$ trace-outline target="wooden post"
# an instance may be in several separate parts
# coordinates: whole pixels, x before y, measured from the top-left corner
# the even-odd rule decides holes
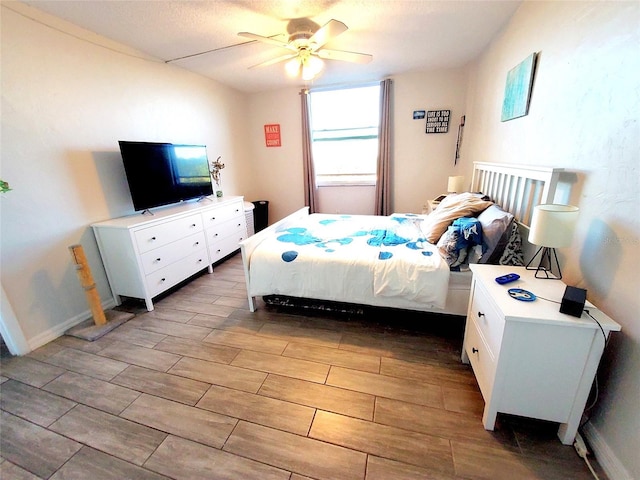
[[[89,266],[82,245],[71,245],[69,248],[76,267],[78,277],[83,288],[93,316],[94,323],[97,325],[105,325],[107,321],[101,305],[101,301]]]

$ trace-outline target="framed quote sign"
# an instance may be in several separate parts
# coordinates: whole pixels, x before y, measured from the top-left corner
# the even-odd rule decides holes
[[[281,147],[281,135],[280,124],[268,124],[264,125],[264,129],[265,141],[266,147]]]
[[[447,133],[449,124],[450,110],[428,110],[426,118],[426,134],[435,133]]]

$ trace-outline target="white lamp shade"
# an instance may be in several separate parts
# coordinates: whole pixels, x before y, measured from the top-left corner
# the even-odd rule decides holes
[[[465,188],[465,176],[449,176],[448,179],[448,184],[447,191],[456,193],[463,192]]]
[[[529,242],[535,245],[552,248],[558,248],[567,247],[571,245],[573,233],[577,220],[579,212],[579,208],[571,205],[547,204],[542,204],[534,207],[532,219],[528,239]]]
[[[288,75],[294,77],[298,76],[300,74],[303,79],[307,81],[311,80],[322,71],[324,64],[321,58],[307,54],[306,56],[300,55],[297,56],[288,61],[285,65],[285,69]]]
[[[315,76],[319,74],[323,68],[324,62],[319,58],[315,56],[311,56],[303,61],[302,66],[302,76],[303,80],[312,80]]]
[[[294,58],[288,61],[285,65],[285,70],[289,76],[294,77],[295,77],[299,74],[300,70],[301,64],[299,57],[294,57]]]

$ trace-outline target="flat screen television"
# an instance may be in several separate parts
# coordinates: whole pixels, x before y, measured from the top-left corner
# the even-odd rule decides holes
[[[206,147],[202,145],[179,145],[168,143],[118,141],[120,148],[127,180],[135,210],[139,211],[210,195],[213,193]]]

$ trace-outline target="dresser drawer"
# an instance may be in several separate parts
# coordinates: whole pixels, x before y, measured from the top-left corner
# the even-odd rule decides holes
[[[215,225],[218,225],[227,221],[235,217],[242,218],[244,215],[244,208],[242,202],[234,202],[234,203],[203,212],[204,224],[204,228],[207,229]]]
[[[141,260],[144,270],[147,275],[161,268],[163,268],[193,253],[206,249],[205,238],[204,232],[199,232],[195,234],[147,252],[141,255]]]
[[[208,262],[206,250],[202,250],[156,271],[146,277],[147,287],[151,297],[155,296],[175,285],[208,266]]]
[[[504,330],[505,322],[503,317],[497,310],[483,286],[479,282],[475,282],[473,298],[471,307],[469,311],[471,318],[476,324],[487,345],[496,358],[499,354]]]
[[[211,261],[214,263],[220,260],[231,253],[235,251],[239,248],[239,242],[247,238],[246,231],[241,231],[226,237],[211,244],[210,250],[211,254]]]
[[[481,333],[478,324],[472,319],[468,319],[465,342],[465,350],[470,361],[477,380],[486,403],[489,402],[495,378],[497,359],[489,348],[485,339]]]
[[[197,214],[176,219],[169,222],[138,230],[134,234],[140,254],[146,252],[203,230],[201,215]]]
[[[243,217],[238,217],[221,223],[206,230],[206,237],[210,245],[214,245],[218,241],[232,235],[236,237],[241,234],[246,239],[246,227]]]

